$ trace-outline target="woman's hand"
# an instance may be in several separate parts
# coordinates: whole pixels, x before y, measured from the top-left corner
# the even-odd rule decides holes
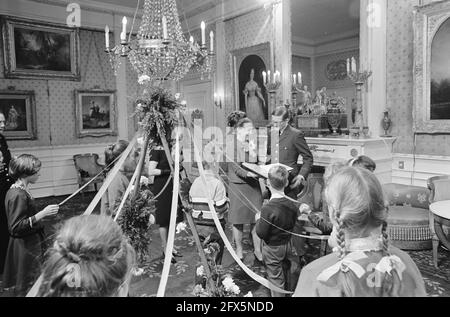
[[[46,207],[41,211],[35,215],[36,221],[40,221],[40,220],[48,218],[54,216],[58,213],[59,209],[59,206],[57,205],[50,205]]]
[[[309,205],[303,203],[299,208],[300,213],[303,214],[309,215],[312,211]]]

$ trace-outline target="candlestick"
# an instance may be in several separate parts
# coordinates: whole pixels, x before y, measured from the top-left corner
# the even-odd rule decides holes
[[[293,85],[296,85],[297,83],[297,75],[295,74],[293,74]]]
[[[263,79],[263,84],[266,85],[267,83],[266,79],[267,81],[267,74],[264,70],[262,73]]]
[[[348,57],[346,63],[347,70],[347,74],[350,74],[351,73],[350,64],[350,60]]]
[[[202,41],[202,46],[205,45],[206,41],[206,35],[205,33],[206,25],[204,21],[202,21],[201,24]]]
[[[108,50],[109,47],[109,28],[107,24],[105,27],[105,45]]]
[[[213,52],[214,50],[214,33],[212,30],[210,33],[210,51]]]
[[[126,41],[126,30],[127,22],[127,18],[124,16],[122,20],[122,30],[120,38],[121,38],[121,41]]]
[[[298,72],[298,84],[301,85],[302,85],[302,73],[300,72]]]
[[[351,63],[352,67],[352,72],[358,72],[357,70],[356,61],[356,60],[353,56],[352,58],[352,65]]]
[[[168,39],[167,21],[167,19],[164,15],[162,18],[163,37],[164,39]]]
[[[270,84],[271,77],[271,73],[269,69],[268,74],[268,81]]]

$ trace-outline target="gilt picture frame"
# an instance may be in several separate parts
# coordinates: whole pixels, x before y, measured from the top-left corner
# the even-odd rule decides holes
[[[0,93],[0,112],[4,114],[5,118],[5,130],[3,134],[7,140],[36,140],[37,134],[35,92],[31,91],[1,90]]]
[[[116,90],[76,90],[75,95],[76,105],[75,109],[76,123],[76,134],[78,138],[91,137],[117,136],[118,132],[117,123],[116,94]]]
[[[270,105],[268,93],[263,84],[263,80],[262,71],[271,71],[273,75],[274,63],[274,57],[271,44],[268,42],[250,47],[239,49],[231,52],[232,59],[233,63],[232,67],[235,110],[240,110],[246,112],[248,116],[253,122],[256,127],[268,126],[271,115],[273,109],[270,109]],[[256,99],[262,106],[262,114],[260,111],[258,116],[252,117],[255,113],[254,109],[247,109],[245,103],[245,96],[244,92],[247,84],[250,80],[250,74],[251,70],[254,70],[254,79],[262,96],[264,99],[264,104],[260,98]]]
[[[62,25],[7,16],[2,16],[3,52],[6,78],[33,79],[52,79],[78,81],[81,79],[80,70],[80,49],[79,30],[76,28],[71,28]]]
[[[415,7],[414,14],[414,76],[413,111],[413,129],[415,133],[431,134],[446,133],[450,133],[450,89],[450,63],[447,58],[450,54],[450,19],[450,2],[446,1],[442,1],[432,3],[427,5]]]

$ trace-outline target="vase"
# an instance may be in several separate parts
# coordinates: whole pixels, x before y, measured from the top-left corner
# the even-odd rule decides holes
[[[336,137],[340,136],[338,132],[337,131],[341,123],[342,114],[341,113],[339,108],[330,108],[327,113],[327,116],[328,122],[333,130],[332,137]]]
[[[389,116],[389,112],[385,111],[384,114],[384,116],[382,122],[382,126],[385,132],[383,136],[386,137],[390,137],[389,132],[392,122]]]

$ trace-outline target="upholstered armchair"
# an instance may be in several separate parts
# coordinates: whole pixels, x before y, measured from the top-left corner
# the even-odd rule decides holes
[[[387,184],[383,186],[389,203],[388,230],[389,238],[392,244],[403,250],[427,250],[432,248],[432,234],[429,225],[429,196],[430,192],[427,188],[409,185],[393,184]]]
[[[74,164],[77,171],[78,184],[80,188],[90,181],[93,177],[100,173],[104,168],[105,166],[98,163],[99,158],[98,154],[80,154],[78,155],[74,155],[73,158]],[[97,184],[104,182],[104,176],[100,176],[93,182],[96,192],[97,190]],[[82,197],[83,199],[83,193],[81,193]]]

